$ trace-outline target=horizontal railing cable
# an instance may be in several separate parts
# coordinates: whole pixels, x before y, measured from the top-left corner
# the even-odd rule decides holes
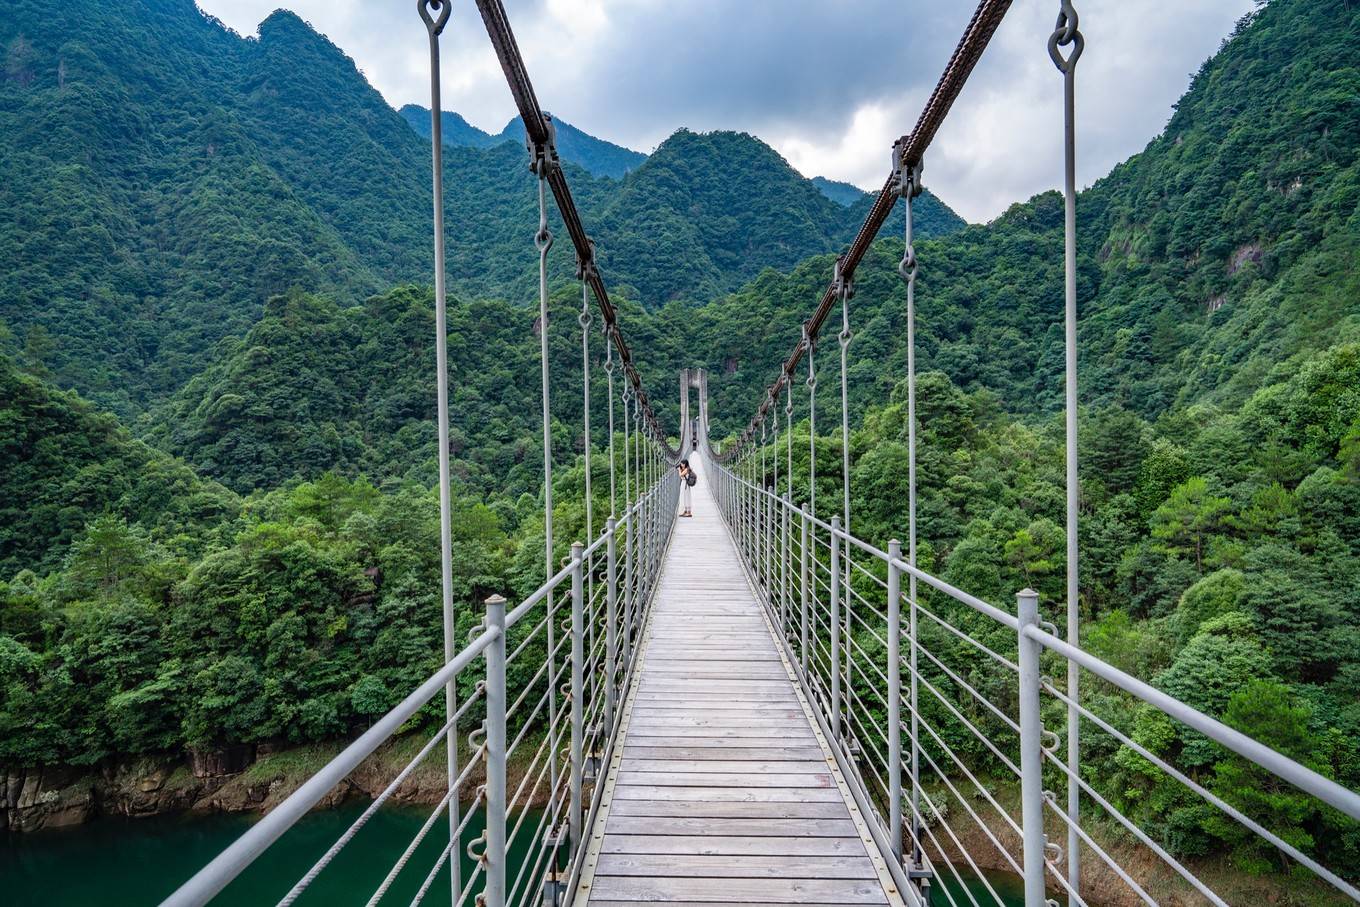
[[[715,494],[764,609],[838,755],[848,759],[846,777],[856,798],[873,810],[875,833],[893,841],[898,835],[884,813],[900,791],[905,835],[916,848],[914,870],[964,884],[963,867],[979,874],[983,888],[960,888],[968,902],[990,885],[948,821],[955,800],[1012,869],[1046,889],[1065,892],[1071,905],[1088,903],[1064,870],[1064,849],[1038,832],[1043,847],[1034,850],[1035,831],[1050,815],[1138,902],[1155,903],[1142,861],[1131,861],[1121,847],[1134,843],[1213,904],[1226,902],[1166,847],[1057,755],[1059,734],[1043,725],[1040,695],[1050,696],[1219,810],[1293,863],[1357,902],[1360,890],[1289,841],[1215,794],[1054,685],[1037,670],[1037,653],[1084,668],[1138,703],[1144,703],[1351,818],[1360,818],[1360,795],[1067,642],[1037,616],[1036,595],[1028,590],[1017,596],[1017,613],[1010,613],[966,593],[826,521],[713,460],[711,447],[705,447]],[[1045,764],[1076,786],[1113,824],[1083,824],[1042,786]],[[923,788],[894,747],[904,738],[946,792],[946,804]],[[898,580],[908,574],[942,597],[929,607],[910,598]],[[893,699],[894,675],[921,690],[922,702]],[[1023,816],[1002,806],[998,791],[1020,789]],[[1002,840],[1012,835],[1024,845],[1024,859]],[[791,554],[789,574],[769,562]],[[957,613],[940,606],[950,601],[965,608]],[[949,903],[958,902],[947,886],[940,892]],[[912,625],[906,626],[905,605],[912,608]],[[1105,836],[1126,834],[1123,846]],[[902,623],[894,636],[890,614]],[[991,809],[973,809],[980,797]],[[1013,649],[998,641],[1009,635]]]

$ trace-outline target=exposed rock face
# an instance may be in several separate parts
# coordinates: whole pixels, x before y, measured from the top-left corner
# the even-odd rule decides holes
[[[326,761],[334,752],[298,749],[263,743],[209,751],[193,751],[181,757],[142,757],[92,770],[78,767],[0,767],[0,828],[25,832],[80,824],[98,815],[142,817],[171,812],[268,812],[294,792],[319,761]],[[322,799],[317,808],[333,808],[351,797],[376,798],[409,760],[413,752],[386,744]],[[433,804],[442,800],[447,790],[442,758],[434,754],[406,778],[389,799],[392,803]],[[468,791],[481,781],[479,773],[466,781]]]
[[[86,821],[96,812],[95,779],[83,775],[77,770],[61,767],[49,767],[35,770],[6,770],[0,777],[0,817],[7,828],[18,832],[75,825]]]
[[[25,832],[80,824],[100,814],[138,817],[188,809],[224,783],[225,776],[198,778],[182,760],[145,758],[90,771],[72,767],[52,766],[28,768],[7,768],[0,772],[0,825],[9,830]]]

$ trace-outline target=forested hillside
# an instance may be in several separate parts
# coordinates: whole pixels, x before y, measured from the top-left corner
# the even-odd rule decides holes
[[[148,439],[241,492],[275,487],[298,477],[317,477],[329,470],[380,478],[407,477],[428,484],[434,482],[436,453],[433,386],[434,325],[432,292],[425,288],[402,287],[347,309],[329,299],[297,293],[271,300],[261,321],[241,340],[224,340],[217,360],[158,412]],[[504,302],[466,303],[452,299],[449,309],[452,449],[457,477],[485,496],[513,498],[522,492],[538,492],[542,462],[538,455],[539,387],[536,379],[540,344],[531,314]],[[558,295],[549,322],[558,456],[567,459],[579,448],[581,415],[579,293]],[[673,411],[679,385],[673,378],[655,389]],[[592,372],[597,401],[606,399],[605,372],[597,366]],[[596,404],[597,432],[607,424],[602,404]],[[593,340],[597,353],[604,349],[598,334]]]
[[[344,305],[358,305],[371,293],[408,281],[428,282],[431,268],[428,143],[367,83],[350,58],[293,14],[279,10],[262,23],[257,37],[241,38],[185,0],[137,0],[110,6],[81,0],[60,17],[33,0],[14,0],[0,24],[6,66],[0,82],[0,261],[0,318],[21,348],[22,362],[128,418],[163,398],[205,367],[218,340],[242,334],[257,320],[267,297],[293,289],[328,293]],[[748,136],[722,138],[731,159],[684,160],[672,153],[614,182],[568,163],[573,190],[591,222],[611,284],[633,286],[646,307],[678,297],[695,304],[737,287],[767,264],[787,270],[809,254],[832,251],[855,224],[837,205],[828,224],[778,217],[780,197],[762,203],[764,214],[734,222],[744,184],[767,185],[793,200],[817,191],[763,144]],[[535,191],[520,142],[500,142],[486,148],[449,148],[445,155],[450,280],[464,295],[523,301],[534,282]],[[554,279],[568,281],[575,268],[566,243],[553,250]],[[563,148],[600,150],[568,128]],[[634,252],[645,247],[665,250],[666,268]],[[942,208],[937,231],[962,224]]]
[[[1080,197],[1083,395],[1093,405],[1120,405],[1148,418],[1200,400],[1236,406],[1268,379],[1297,369],[1291,358],[1360,336],[1359,220],[1345,199],[1360,201],[1355,149],[1327,153],[1323,135],[1357,127],[1355,15],[1324,30],[1279,0],[1202,68],[1163,136]],[[382,366],[354,365],[350,352],[394,328],[357,307],[345,351],[327,355],[307,348],[311,329],[271,329],[267,337],[224,344],[217,363],[156,416],[153,438],[237,488],[258,487],[294,474],[313,477],[328,464],[382,475],[400,473],[433,456],[427,350]],[[1003,408],[1018,414],[1043,414],[1061,405],[1062,203],[1051,192],[1014,207],[995,221],[917,243],[921,263],[918,330],[921,367],[940,370],[965,390],[990,389]],[[649,215],[695,233],[697,247],[713,248],[709,275],[753,269],[771,250],[730,251],[730,237],[775,236],[830,222],[837,205],[794,176],[770,149],[735,134],[700,135],[680,132],[621,184],[622,197],[599,215],[608,228],[644,237],[648,229],[618,230],[619,210],[634,192],[653,195]],[[664,416],[672,419],[674,373],[695,364],[709,368],[717,430],[726,432],[742,426],[830,276],[833,257],[808,258],[787,274],[767,270],[737,292],[696,309],[672,305],[651,314],[625,309],[625,328]],[[905,369],[904,286],[895,269],[900,253],[901,204],[859,271],[852,321],[850,398],[854,413],[887,396]],[[392,445],[404,463],[319,416],[330,404],[277,390],[290,380],[245,354],[278,342],[293,346],[317,368],[338,376],[358,375],[340,408],[355,420],[388,382],[425,390],[426,409],[400,413],[415,424],[384,420],[383,437],[420,438],[424,446]],[[1245,260],[1235,241],[1208,240],[1187,259],[1185,250],[1112,254],[1126,239],[1131,206],[1114,203],[1142,193],[1177,216],[1186,231],[1230,218],[1246,199],[1271,199],[1271,221],[1239,228],[1254,237],[1261,262]],[[1241,122],[1271,122],[1275,90],[1293,97],[1297,89],[1276,86],[1277,68],[1250,65],[1279,40],[1291,47],[1317,106],[1294,126],[1250,129],[1234,141],[1254,147],[1247,156],[1200,137],[1214,132],[1227,102]],[[753,205],[725,219],[683,215],[721,207],[709,183],[678,178],[695,172],[764,173],[767,183],[752,184]],[[487,347],[520,364],[533,360],[533,313],[508,311],[488,321]],[[506,476],[504,461],[491,453],[504,426],[517,423],[532,433],[532,399],[518,398],[494,427],[462,449],[486,476]],[[571,425],[574,313],[553,319],[560,418]],[[658,242],[633,248],[641,278],[652,287],[699,279],[671,268],[676,251]],[[254,388],[288,402],[276,409],[253,404],[239,413],[269,413],[269,418],[215,417],[214,392],[253,400]],[[1257,160],[1289,161],[1302,187],[1289,196],[1270,190]],[[309,447],[280,443],[271,426],[309,427],[324,423]],[[475,357],[466,360],[465,393],[485,397],[485,369]],[[251,477],[247,464],[256,456],[276,461],[278,471]],[[1201,295],[1217,284],[1225,287],[1221,307],[1210,313]],[[1221,360],[1223,367],[1206,376],[1195,364]],[[1214,179],[1234,187],[1226,194],[1199,184]],[[230,376],[266,372],[240,388]],[[622,251],[601,252],[608,274]],[[1203,151],[1181,166],[1187,141]],[[483,420],[455,418],[458,432]],[[1168,174],[1151,192],[1148,173]],[[558,303],[569,308],[579,304],[564,290]],[[923,196],[924,218],[937,213]],[[375,424],[370,414],[351,424]]]
[[[0,355],[0,417],[0,762],[94,764],[132,754],[345,737],[396,700],[439,656],[432,296],[428,284],[428,146],[333,47],[290,13],[275,13],[254,40],[232,35],[183,0],[136,0],[120,9],[83,4],[57,25],[32,0],[19,0],[0,28],[7,55],[0,111]],[[1355,788],[1360,780],[1360,213],[1360,10],[1346,0],[1271,0],[1200,69],[1161,136],[1078,198],[1082,384],[1082,603],[1086,642],[1096,653]],[[1030,584],[1050,603],[1062,598],[1062,200],[1046,192],[985,225],[965,226],[932,195],[918,202],[922,558],[945,579],[999,604]],[[677,369],[708,367],[717,432],[739,430],[792,345],[871,198],[803,179],[770,148],[746,134],[678,132],[619,180],[569,170],[627,336],[664,423],[675,424]],[[451,264],[450,337],[459,604],[534,588],[542,568],[533,191],[518,142],[448,148]],[[856,530],[877,541],[905,533],[904,299],[900,204],[857,275],[849,381]],[[1360,836],[1328,814],[1261,785],[1250,771],[1147,713],[1124,709],[1124,728],[1226,798],[1278,812],[1291,840],[1314,842],[1332,864],[1360,873]],[[580,299],[566,242],[557,243],[549,325],[560,543],[581,534]],[[1092,751],[1092,777],[1186,856],[1229,853],[1239,867],[1260,872],[1270,860],[1197,812],[1126,752]],[[836,339],[828,332],[818,350],[819,500],[840,493]],[[595,441],[605,438],[604,384],[595,322]],[[807,422],[794,428],[795,451],[807,451]],[[795,412],[805,420],[807,388],[798,382]]]

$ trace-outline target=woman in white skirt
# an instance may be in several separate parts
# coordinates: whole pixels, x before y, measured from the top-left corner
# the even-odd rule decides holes
[[[696,474],[690,466],[687,459],[682,459],[676,467],[681,480],[681,489],[683,509],[680,517],[692,517],[691,490],[697,480]]]

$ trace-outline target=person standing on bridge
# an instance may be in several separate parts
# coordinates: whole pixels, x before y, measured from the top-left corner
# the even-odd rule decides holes
[[[677,468],[682,483],[681,487],[683,508],[680,517],[692,517],[691,489],[697,483],[697,477],[694,471],[690,466],[687,459],[681,459]]]

